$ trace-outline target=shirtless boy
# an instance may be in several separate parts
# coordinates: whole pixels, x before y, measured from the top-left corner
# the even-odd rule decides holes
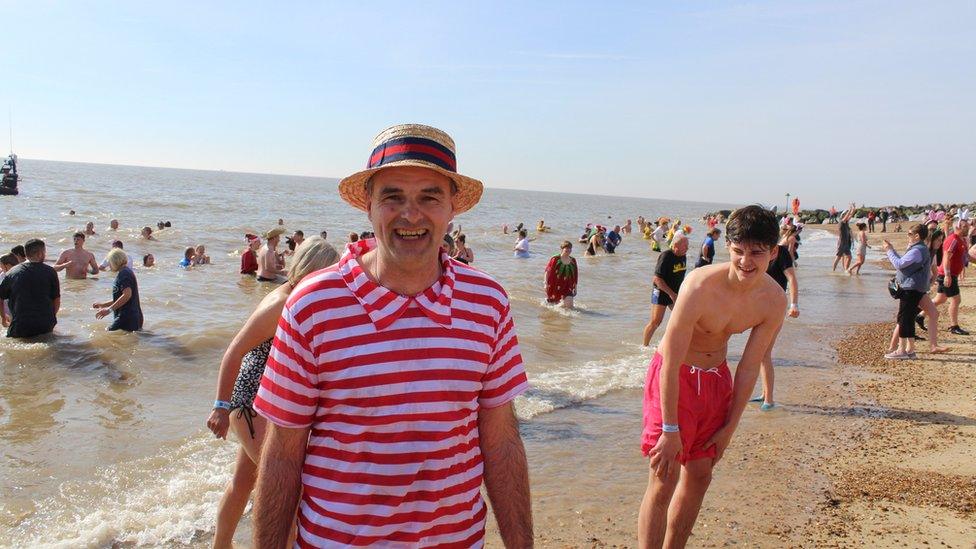
[[[54,268],[58,271],[65,267],[67,279],[86,279],[88,274],[97,275],[99,272],[99,267],[96,261],[94,254],[84,248],[85,238],[85,233],[78,232],[73,235],[74,248],[62,252]]]
[[[684,547],[691,532],[710,482],[713,467],[722,457],[729,444],[759,373],[760,362],[782,324],[786,302],[785,294],[776,282],[765,273],[777,250],[778,226],[775,214],[759,206],[749,206],[735,211],[730,217],[725,231],[731,262],[701,267],[692,271],[684,281],[663,340],[649,367],[645,388],[642,451],[650,457],[649,481],[640,509],[638,521],[639,546],[643,549],[664,547]],[[726,360],[729,336],[751,330],[733,381]]]

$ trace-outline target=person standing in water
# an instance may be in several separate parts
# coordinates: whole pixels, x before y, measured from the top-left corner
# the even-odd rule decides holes
[[[459,233],[455,241],[455,245],[456,249],[453,258],[465,264],[473,263],[474,259],[474,253],[466,244],[466,235],[463,233]]]
[[[280,235],[286,231],[281,228],[275,228],[264,234],[265,244],[259,251],[257,255],[258,263],[257,280],[264,282],[279,282],[281,277],[286,274],[279,264],[279,258],[277,252],[277,246],[280,239]]]
[[[236,529],[257,479],[257,470],[267,421],[253,410],[253,402],[263,375],[273,339],[285,302],[292,291],[305,276],[335,264],[339,257],[337,251],[323,239],[314,236],[297,247],[288,274],[288,281],[268,294],[252,313],[225,351],[220,365],[214,407],[207,421],[207,425],[217,438],[226,439],[227,432],[232,430],[240,444],[232,477],[219,504],[213,545],[215,549],[230,548]]]
[[[31,238],[24,246],[27,261],[19,264],[8,271],[0,283],[0,301],[8,300],[11,317],[6,317],[6,312],[0,307],[0,315],[4,316],[4,324],[8,326],[6,336],[14,338],[28,338],[52,332],[57,323],[57,314],[60,308],[60,286],[58,276],[53,267],[44,263],[46,249],[43,241]]]
[[[78,279],[82,280],[87,278],[88,274],[97,275],[99,272],[99,267],[97,262],[93,253],[84,248],[86,238],[84,233],[78,232],[73,235],[74,248],[63,251],[54,267],[57,272],[65,268],[66,274],[66,279]]]
[[[128,265],[129,259],[126,253],[120,248],[113,248],[106,257],[106,261],[112,271],[117,273],[112,290],[112,301],[93,304],[93,308],[97,310],[95,317],[100,319],[113,313],[114,319],[108,330],[139,331],[143,326],[143,315],[140,303],[138,285],[134,271]]]
[[[705,265],[709,265],[713,263],[715,255],[715,242],[719,237],[721,233],[721,230],[713,227],[707,234],[700,250],[700,255],[695,267],[697,268]]]
[[[560,304],[565,308],[572,308],[577,289],[578,277],[578,266],[576,260],[571,256],[573,245],[568,241],[564,241],[560,247],[560,253],[551,257],[545,269],[544,284],[548,304]]]
[[[865,223],[857,223],[858,232],[856,236],[856,260],[847,270],[848,275],[859,275],[861,268],[865,262],[867,249],[871,247],[868,245],[867,226]]]
[[[515,258],[530,258],[529,245],[530,240],[527,235],[527,230],[521,228],[518,232],[518,239],[513,249]]]
[[[643,331],[643,346],[648,346],[656,330],[663,321],[666,310],[673,307],[677,299],[678,293],[686,273],[686,255],[688,247],[688,240],[681,231],[674,236],[671,248],[665,250],[659,255],[654,273],[650,319]]]
[[[845,271],[850,267],[852,242],[849,222],[856,210],[855,204],[851,203],[849,207],[840,217],[839,224],[838,246],[832,268],[832,271],[836,271],[837,263],[842,262],[842,267]]]
[[[242,253],[241,258],[240,274],[249,275],[254,275],[257,273],[259,266],[257,258],[257,253],[261,246],[261,239],[256,235],[248,233],[244,235],[247,245],[246,250]]]
[[[787,317],[796,318],[800,315],[798,303],[798,283],[795,271],[793,255],[782,239],[777,247],[777,254],[767,269],[767,274],[774,279],[781,288],[789,293],[789,306],[787,310]],[[779,331],[778,329],[760,364],[760,372],[762,392],[759,396],[752,398],[749,402],[760,402],[760,411],[769,411],[775,407],[774,394],[774,371],[772,354]]]

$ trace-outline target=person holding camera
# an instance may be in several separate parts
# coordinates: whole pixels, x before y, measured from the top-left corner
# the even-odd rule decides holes
[[[928,232],[926,225],[916,224],[909,229],[908,234],[909,246],[904,255],[899,256],[890,241],[884,239],[882,247],[892,265],[897,271],[891,290],[893,296],[900,300],[896,323],[889,348],[883,357],[887,359],[898,360],[913,359],[917,357],[914,351],[915,334],[915,317],[930,285],[930,270],[931,256],[925,242]],[[937,341],[933,338],[930,343],[932,353],[945,353],[948,349],[937,347]],[[931,306],[932,313],[936,307]],[[930,306],[932,300],[927,300]]]

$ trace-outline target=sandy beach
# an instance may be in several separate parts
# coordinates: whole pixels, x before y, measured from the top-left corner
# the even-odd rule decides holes
[[[835,344],[840,364],[854,365],[865,374],[852,384],[857,397],[845,414],[867,418],[845,451],[835,453],[825,465],[831,484],[807,533],[812,544],[833,547],[916,547],[925,546],[976,547],[976,380],[973,376],[976,348],[972,338],[946,334],[946,314],[940,318],[940,343],[952,349],[946,356],[920,352],[918,360],[898,362],[884,360],[880,355],[890,337],[895,309],[891,309],[892,321],[859,326]],[[963,279],[960,324],[968,327],[976,324],[974,280]],[[869,233],[870,246],[879,246],[886,233]],[[904,233],[888,237],[896,247],[903,248]],[[815,226],[835,232],[837,225]],[[909,223],[901,224],[906,231]]]

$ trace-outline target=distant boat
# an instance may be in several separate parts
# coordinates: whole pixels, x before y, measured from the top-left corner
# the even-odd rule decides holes
[[[17,154],[11,153],[3,163],[2,167],[0,167],[0,174],[2,174],[2,180],[0,180],[0,195],[15,195],[19,194],[18,187],[19,176],[17,170]]]

